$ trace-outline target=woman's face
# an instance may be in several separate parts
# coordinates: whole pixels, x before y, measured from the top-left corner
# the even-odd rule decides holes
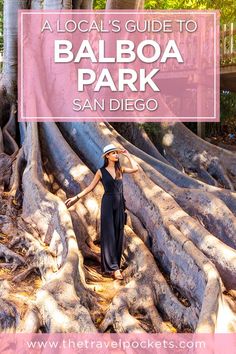
[[[112,161],[118,161],[119,157],[118,152],[116,151],[112,151],[106,155],[107,158]]]

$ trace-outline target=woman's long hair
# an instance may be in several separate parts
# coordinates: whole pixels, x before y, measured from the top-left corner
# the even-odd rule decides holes
[[[121,167],[119,159],[117,160],[119,161],[115,161],[115,174],[116,178],[121,178],[122,176]],[[104,163],[102,167],[106,168],[104,167],[108,166],[108,159],[105,155],[104,158]]]

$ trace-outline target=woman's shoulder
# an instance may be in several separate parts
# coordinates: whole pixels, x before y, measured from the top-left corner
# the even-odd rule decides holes
[[[103,167],[102,167],[98,169],[97,172],[100,176],[102,179],[102,173]]]

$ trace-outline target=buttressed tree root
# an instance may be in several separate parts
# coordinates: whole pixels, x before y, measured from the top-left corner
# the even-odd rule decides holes
[[[220,186],[234,191],[236,186],[236,158],[234,153],[217,146],[213,145],[197,136],[192,132],[182,123],[163,124],[160,125],[161,131],[161,142],[167,156],[170,155],[174,156],[179,163],[185,168],[186,172],[193,173],[200,179],[211,185]]]
[[[165,272],[169,275],[177,288],[186,296],[193,293],[193,283],[198,288],[199,281],[195,281],[192,269],[188,266],[189,272],[189,285],[190,289],[187,291],[186,270],[182,256],[178,265],[172,260],[176,252],[171,255],[169,254],[170,250],[169,243],[174,238],[178,238],[184,245],[186,241],[193,243],[198,250],[203,252],[213,268],[217,275],[218,280],[222,278],[224,283],[228,290],[235,287],[235,284],[232,285],[232,280],[235,275],[235,270],[234,266],[235,258],[235,252],[232,248],[217,240],[197,219],[192,217],[183,210],[175,201],[170,194],[166,192],[151,180],[141,168],[138,174],[124,176],[124,187],[128,209],[137,217],[148,231],[152,245],[151,250],[160,263]],[[99,166],[99,159],[103,144],[111,142],[118,144],[115,138],[103,123],[98,124],[92,123],[59,123],[59,127],[63,135],[67,140],[75,151],[94,173]],[[184,279],[184,286],[182,283],[181,277]],[[224,257],[219,259],[220,254]],[[85,140],[90,142],[85,144]],[[220,246],[223,246],[222,252]]]
[[[47,134],[47,138],[50,143],[47,148],[47,156],[50,156],[54,167],[57,166],[58,171],[57,178],[61,185],[67,186],[68,190],[68,193],[72,192],[76,189],[75,178],[79,175],[79,170],[83,172],[80,173],[82,179],[84,179],[85,167],[74,153],[64,141],[53,124],[46,123],[43,130],[44,132],[43,141],[46,141],[45,137]],[[136,284],[135,289],[131,288],[130,293],[135,293],[135,299],[140,299],[139,289],[143,289],[144,294],[145,292],[145,286],[149,287],[151,277],[155,280],[155,273],[160,273],[158,283],[162,284],[165,283],[165,279],[158,270],[157,266],[154,265],[155,263],[151,265],[150,260],[154,261],[149,254],[145,258],[145,252],[142,247],[141,253],[136,249],[133,256],[129,256],[128,260],[126,262],[127,264],[132,263],[127,268],[123,274],[127,274],[132,273],[135,279],[135,274],[138,274],[138,278],[144,278],[140,285],[140,281]],[[190,316],[195,317],[192,313],[182,306],[181,310],[181,303],[175,306],[178,307],[177,315],[173,315],[173,319],[172,321],[177,327],[182,328],[191,324],[191,328],[194,328],[197,322],[196,318],[193,320]],[[169,295],[167,297],[169,304],[170,309],[175,302],[178,303],[178,301],[174,301],[170,291],[166,284],[164,287],[165,291],[162,292]],[[86,201],[82,200],[82,204],[87,205],[92,205],[92,200],[94,205],[96,204],[96,210],[97,208],[97,201],[94,200],[94,196],[85,197]],[[166,318],[170,317],[171,310],[167,307],[165,308],[162,303],[158,306],[162,306],[162,312],[167,312]],[[52,148],[53,144],[52,143],[54,140],[60,143],[60,152]],[[156,294],[156,288],[154,287],[154,295],[151,295],[155,298],[159,296],[161,298],[164,296],[160,296],[162,287],[158,291]],[[132,306],[128,305],[129,301],[124,299],[124,294],[122,297],[123,301],[127,301],[126,306],[126,313],[129,308],[131,312],[133,311]],[[113,306],[113,315],[106,315],[106,320],[109,316],[110,320],[113,318],[115,323],[118,321],[114,319],[115,314]],[[190,317],[185,323],[181,323],[180,319],[185,316]],[[152,269],[152,273],[149,277],[149,279],[146,279],[147,275],[147,269]],[[83,213],[82,209],[80,204],[77,208],[77,213]],[[142,305],[138,305],[145,311],[145,302],[141,300]],[[124,322],[121,326],[122,330],[127,332],[127,327],[126,330]],[[197,262],[198,266],[203,264],[201,259]],[[70,176],[69,170],[73,171],[73,176]],[[178,242],[186,242],[185,238]],[[90,172],[86,171],[86,176],[88,176]],[[143,267],[143,271],[140,271],[139,267]],[[174,316],[178,316],[180,317],[176,320]],[[77,179],[77,184],[79,181],[79,176]],[[176,228],[175,230],[171,232],[177,232]],[[92,222],[94,217],[89,221]],[[130,287],[130,283],[128,283],[128,287]],[[120,295],[116,298],[120,299]],[[119,304],[121,300],[117,300]],[[201,305],[197,307],[201,309]],[[195,308],[194,311],[199,312]],[[125,304],[122,301],[122,306]],[[148,309],[149,305],[146,304]],[[104,326],[100,327],[104,329]],[[68,160],[70,162],[68,165]],[[123,318],[122,322],[125,320]],[[89,214],[89,211],[86,212]],[[139,266],[140,261],[141,265]],[[144,297],[147,299],[147,296]],[[97,187],[95,191],[98,189]],[[209,261],[206,263],[210,263]],[[148,291],[150,292],[150,288]],[[149,313],[153,313],[152,311]],[[201,327],[199,323],[200,329]]]
[[[210,332],[231,331],[235,330],[235,315],[233,301],[235,251],[211,234],[198,220],[182,209],[170,192],[161,187],[144,170],[146,162],[136,157],[140,167],[138,173],[131,175],[124,174],[124,191],[129,214],[129,221],[125,228],[125,244],[122,262],[124,281],[116,281],[105,278],[100,275],[99,224],[100,201],[103,191],[101,183],[90,193],[68,210],[62,201],[86,187],[92,181],[94,171],[99,167],[102,147],[109,142],[120,144],[104,123],[82,123],[27,123],[26,140],[18,153],[25,161],[24,168],[15,169],[12,187],[21,181],[23,198],[22,212],[17,215],[13,224],[9,216],[14,203],[7,205],[8,213],[2,216],[1,232],[5,239],[9,238],[10,242],[2,245],[1,252],[5,264],[10,265],[12,275],[2,286],[5,314],[3,329],[10,326],[13,331],[80,332],[103,331],[129,332],[170,332],[175,331]],[[10,300],[8,287],[25,281],[31,277],[38,277],[38,287],[23,309],[23,298],[18,295]],[[15,321],[11,321],[13,308],[15,312]],[[21,255],[16,251],[20,249],[24,250]],[[16,188],[11,188],[11,196]],[[9,195],[5,191],[3,198]]]

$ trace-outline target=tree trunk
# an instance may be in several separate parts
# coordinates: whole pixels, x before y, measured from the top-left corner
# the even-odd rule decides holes
[[[72,8],[75,9],[92,9],[93,7],[93,0],[72,0]]]
[[[63,0],[63,8],[66,9],[72,9],[72,0]]]
[[[200,138],[205,139],[205,123],[201,122],[198,122],[197,125],[197,134]]]
[[[162,143],[167,160],[170,153],[185,169],[187,173],[192,173],[197,178],[209,184],[217,186],[224,187],[233,191],[235,190],[236,182],[236,158],[233,152],[228,151],[207,142],[198,137],[193,133],[182,123],[173,123],[175,124],[162,125]]]
[[[64,7],[64,0],[44,0],[43,3],[44,10],[45,9],[50,9],[54,10],[59,9],[63,9]],[[70,0],[69,1],[70,3]]]
[[[4,2],[4,30],[3,28],[4,36],[4,48],[3,69],[3,73],[1,85],[7,88],[7,93],[15,99],[16,99],[16,92],[17,70],[17,30],[18,26],[17,15],[18,9],[28,9],[28,0],[9,0]]]
[[[106,9],[143,9],[144,7],[144,0],[107,0],[106,5]]]
[[[41,0],[31,0],[31,9],[38,10],[42,9],[42,4]]]

